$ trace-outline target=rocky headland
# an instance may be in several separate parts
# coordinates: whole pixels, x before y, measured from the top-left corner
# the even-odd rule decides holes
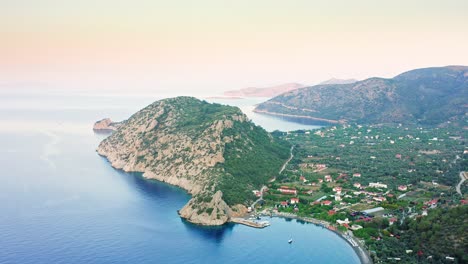
[[[141,172],[145,178],[159,180],[183,188],[192,195],[192,199],[179,211],[180,216],[193,223],[204,225],[221,225],[227,222],[230,218],[244,215],[247,211],[246,207],[254,198],[252,190],[257,189],[276,173],[289,155],[289,146],[284,142],[279,142],[263,129],[255,125],[236,107],[212,104],[190,97],[178,97],[158,101],[141,110],[122,122],[115,132],[100,143],[97,152],[108,159],[113,167],[128,172]]]

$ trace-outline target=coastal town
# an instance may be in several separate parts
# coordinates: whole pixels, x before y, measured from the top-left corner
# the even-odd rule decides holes
[[[392,254],[377,254],[377,246],[389,239],[399,240],[403,231],[398,228],[408,220],[418,220],[426,217],[434,210],[441,210],[464,206],[468,203],[467,185],[462,185],[468,174],[462,170],[467,167],[463,164],[468,153],[464,145],[465,133],[450,128],[428,129],[398,125],[391,128],[384,126],[352,126],[346,125],[339,127],[330,127],[315,131],[275,132],[281,137],[295,145],[294,155],[280,176],[272,178],[263,189],[251,191],[260,201],[249,208],[251,223],[256,221],[260,215],[296,218],[325,227],[341,235],[354,247],[365,248],[365,254],[376,260],[384,258],[388,260],[409,260],[415,257],[430,259],[423,249],[416,250],[409,247]],[[446,252],[447,261],[451,258],[450,252]],[[259,224],[253,227],[264,227],[268,225]]]

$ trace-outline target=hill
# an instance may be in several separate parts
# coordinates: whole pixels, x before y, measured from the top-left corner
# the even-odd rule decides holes
[[[190,222],[206,225],[222,225],[232,216],[236,216],[245,212],[247,204],[255,199],[251,190],[260,188],[270,177],[277,175],[281,166],[289,156],[289,146],[282,141],[277,141],[261,127],[256,126],[236,107],[212,104],[190,97],[178,97],[158,101],[137,112],[127,120],[123,121],[114,133],[101,142],[97,150],[99,154],[106,157],[113,167],[129,172],[142,172],[144,177],[158,180],[181,187],[192,194],[192,199],[178,213]]]
[[[284,84],[268,87],[259,88],[255,87],[250,87],[238,90],[227,91],[223,94],[226,96],[241,97],[273,97],[281,94],[287,92],[299,89],[305,87],[304,85],[296,83],[287,83]]]
[[[254,111],[274,115],[294,116],[332,123],[347,123],[351,122],[364,123],[415,123],[431,125],[439,124],[450,120],[455,121],[465,118],[468,106],[467,102],[468,96],[468,66],[449,66],[445,67],[418,69],[403,73],[391,79],[377,78],[372,78],[349,84],[319,85],[300,89],[283,94],[269,100],[257,106]]]

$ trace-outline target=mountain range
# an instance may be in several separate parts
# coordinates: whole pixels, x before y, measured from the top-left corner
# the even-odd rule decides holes
[[[412,123],[434,125],[449,121],[457,122],[466,118],[468,105],[468,66],[448,66],[417,69],[406,72],[389,79],[376,77],[347,84],[332,84],[311,86],[284,93],[258,105],[254,111],[272,115],[297,117],[316,120],[320,122],[335,123],[347,123],[351,122],[362,123]]]

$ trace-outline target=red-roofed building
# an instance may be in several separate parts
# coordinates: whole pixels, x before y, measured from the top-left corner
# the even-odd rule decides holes
[[[399,187],[398,185],[398,190],[401,191],[407,191],[407,186],[405,185],[400,185]]]
[[[324,202],[323,200],[321,204],[327,206],[331,205],[332,203],[333,202],[329,200],[325,200]]]
[[[291,198],[290,201],[291,204],[295,204],[299,203],[299,198],[295,197],[293,198]]]
[[[306,182],[307,181],[305,177],[304,176],[300,176],[300,181]]]
[[[357,188],[361,188],[361,184],[359,183],[354,183],[353,186]]]
[[[386,201],[386,198],[384,197],[373,197],[374,200],[377,201],[381,202]]]
[[[389,221],[389,225],[393,225],[396,221],[397,223],[397,218],[390,218]]]
[[[334,210],[329,210],[328,213],[328,215],[332,215],[336,214],[336,211]]]
[[[334,187],[333,190],[335,192],[339,194],[340,192],[341,194],[342,188],[337,186],[338,187]]]
[[[396,153],[395,158],[400,159],[402,158],[402,155],[401,154],[397,154]]]
[[[279,191],[283,194],[290,194],[297,195],[297,190],[293,188],[291,188],[287,186],[282,186],[277,190]]]
[[[431,200],[425,203],[427,205],[431,207],[432,208],[433,208],[437,207],[438,199],[434,199],[432,200]]]
[[[361,174],[359,173],[355,173],[354,172],[353,177],[361,177]]]
[[[326,183],[327,182],[332,182],[332,177],[329,175],[325,175],[324,179]]]
[[[288,206],[288,202],[286,201],[282,201],[280,204],[281,206],[286,207]]]

